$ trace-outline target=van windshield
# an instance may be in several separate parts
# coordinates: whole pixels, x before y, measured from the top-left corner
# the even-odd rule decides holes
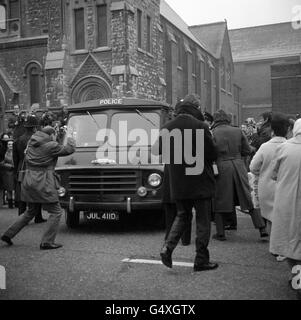
[[[156,133],[153,129],[160,129],[160,117],[158,113],[154,112],[145,112],[137,110],[137,111],[129,113],[130,112],[115,113],[112,117],[111,125],[111,129],[115,132],[117,139],[117,146],[130,146],[138,142],[139,145],[148,146],[155,142],[150,138]]]
[[[91,114],[84,114],[74,115],[70,117],[68,122],[67,129],[67,133],[66,137],[71,137],[75,139],[77,147],[90,147],[97,146],[96,139],[97,133],[99,129],[102,129],[107,127],[108,120],[108,116],[105,114],[100,114],[95,113]]]
[[[117,139],[108,139],[107,143],[113,147],[120,146],[124,147],[139,143],[139,145],[148,146],[152,145],[158,136],[160,127],[160,114],[155,111],[151,112],[144,112],[138,109],[128,112],[114,112],[112,115],[108,114],[91,112],[87,112],[87,114],[77,114],[70,117],[68,121],[66,138],[71,137],[75,139],[77,147],[97,147],[101,145],[105,142],[102,134],[99,134],[100,130],[110,129],[116,138]]]

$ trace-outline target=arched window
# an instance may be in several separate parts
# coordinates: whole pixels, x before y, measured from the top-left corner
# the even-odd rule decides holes
[[[101,99],[108,98],[112,97],[112,93],[111,86],[103,78],[96,76],[87,76],[78,81],[74,86],[71,93],[72,97],[72,102],[75,103],[85,102],[85,101]]]
[[[42,75],[43,77],[42,66],[37,62],[33,61],[28,63],[25,67],[24,72],[24,78],[28,78],[29,95],[30,101],[30,105],[37,103],[41,104],[42,100]]]
[[[37,66],[34,66],[30,68],[29,73],[30,94],[30,97],[31,105],[35,103],[40,103],[41,101],[41,97],[40,78],[40,73]]]

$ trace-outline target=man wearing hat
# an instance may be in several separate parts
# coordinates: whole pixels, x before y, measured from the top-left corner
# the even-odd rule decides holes
[[[56,140],[56,132],[53,127],[47,126],[33,134],[29,141],[25,157],[26,167],[26,172],[21,184],[21,199],[28,203],[28,210],[22,215],[18,219],[4,234],[0,239],[9,245],[13,244],[11,239],[17,235],[19,231],[31,221],[35,216],[37,209],[40,205],[49,212],[49,217],[44,234],[40,243],[40,250],[46,250],[57,249],[63,246],[54,242],[55,240],[63,210],[60,205],[59,200],[58,190],[60,186],[57,175],[55,173],[55,168],[58,157],[66,156],[72,154],[75,150],[75,141],[69,137],[65,146],[59,144]]]
[[[37,117],[33,115],[29,115],[26,119],[24,125],[25,133],[15,140],[13,147],[13,153],[14,173],[16,181],[16,200],[18,203],[18,211],[19,215],[23,214],[26,210],[26,202],[21,201],[20,197],[21,185],[21,181],[18,181],[18,177],[20,170],[25,170],[24,155],[25,150],[27,146],[28,142],[34,133],[36,132],[39,125],[39,121]],[[35,223],[42,223],[46,221],[42,216],[42,210],[40,206],[37,211],[35,218]]]
[[[172,268],[172,254],[181,238],[191,222],[191,211],[194,206],[196,213],[196,254],[194,262],[194,272],[217,269],[218,264],[210,262],[208,247],[210,236],[210,230],[211,200],[215,191],[215,181],[211,163],[217,159],[217,152],[207,125],[203,122],[204,118],[200,109],[198,99],[191,95],[184,98],[182,102],[177,105],[176,112],[176,118],[165,124],[161,133],[162,137],[159,149],[169,148],[171,157],[170,161],[166,165],[169,176],[169,181],[170,193],[176,204],[177,214],[165,241],[160,253],[162,263],[167,267]],[[187,162],[183,152],[181,164],[175,158],[175,150],[180,142],[182,145],[182,150],[184,150],[183,144],[188,142],[184,138],[185,130],[189,129],[191,133],[191,148],[192,154],[196,154],[197,137],[197,130],[203,130],[204,138],[202,142],[204,149],[204,170],[198,174],[194,175],[190,175],[186,172],[191,168],[191,164]],[[162,141],[166,141],[164,136],[166,130],[170,133],[174,130],[181,130],[182,141],[174,141],[177,139],[169,139],[169,145],[164,145]]]

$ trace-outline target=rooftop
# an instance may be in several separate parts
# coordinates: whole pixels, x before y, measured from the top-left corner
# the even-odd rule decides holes
[[[226,21],[222,21],[220,22],[212,23],[208,24],[191,26],[189,29],[194,35],[197,39],[201,39],[213,54],[216,58],[220,58],[226,30],[227,26],[227,22]]]
[[[229,30],[229,34],[234,62],[258,60],[277,58],[289,56],[296,56],[301,55],[301,29],[298,30],[293,28],[292,22],[285,22],[283,23],[273,24],[246,28]]]
[[[206,51],[212,54],[213,54],[203,41],[195,37],[193,33],[190,31],[188,26],[180,16],[164,1],[166,0],[161,0],[160,8],[160,12],[162,16],[181,31],[189,38],[192,40]]]

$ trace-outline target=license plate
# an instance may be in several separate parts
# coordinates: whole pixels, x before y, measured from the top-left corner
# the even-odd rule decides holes
[[[86,219],[90,221],[94,220],[111,221],[118,221],[119,219],[119,213],[117,212],[86,212],[85,215]]]

